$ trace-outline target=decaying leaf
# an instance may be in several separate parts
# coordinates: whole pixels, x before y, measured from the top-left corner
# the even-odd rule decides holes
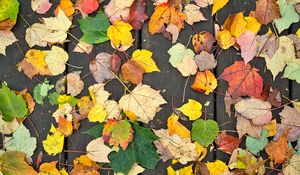
[[[31,7],[33,11],[35,11],[40,14],[45,14],[51,7],[52,5],[53,4],[48,1],[50,0],[32,0],[31,3]]]
[[[131,59],[122,65],[121,70],[123,77],[124,80],[132,82],[133,84],[137,84],[141,83],[143,78],[143,74],[145,73],[145,70],[143,66],[135,60]]]
[[[97,171],[100,167],[97,163],[92,160],[86,155],[80,155],[82,156],[78,157],[73,161],[74,165],[74,166],[71,172],[70,171],[70,175],[99,175],[101,174]]]
[[[195,61],[200,71],[205,71],[205,69],[212,69],[216,67],[217,66],[217,62],[214,58],[214,55],[212,54],[207,53],[209,52],[203,51],[200,54],[196,55],[195,56]]]
[[[214,162],[210,162],[206,163],[207,169],[209,170],[210,174],[211,175],[217,175],[225,173],[228,169],[227,165],[223,162],[221,160],[217,160]]]
[[[197,33],[193,36],[192,41],[193,47],[196,53],[200,53],[201,51],[205,51],[209,53],[211,53],[213,46],[213,45],[216,41],[215,37],[210,33],[208,32],[200,32],[198,33]]]
[[[84,88],[84,83],[81,79],[79,73],[74,72],[72,73],[67,74],[66,79],[67,77],[67,93],[73,95],[71,96],[75,96],[81,93],[81,92]]]
[[[96,58],[94,60],[90,61],[89,68],[94,78],[98,83],[102,83],[107,80],[114,79],[115,77],[110,68],[110,60],[112,56],[112,55],[109,54],[104,52],[100,52],[102,53],[97,54]]]
[[[255,16],[261,24],[267,24],[271,22],[275,19],[281,17],[279,10],[279,7],[275,0],[260,0],[256,1],[256,7]]]
[[[262,126],[254,125],[251,120],[248,119],[240,115],[237,115],[237,125],[236,123],[237,131],[240,139],[243,135],[248,134],[253,137],[260,138],[261,136]]]
[[[187,20],[186,21],[189,25],[193,25],[193,23],[207,20],[200,11],[200,7],[196,5],[192,4],[189,4],[185,6],[184,9],[183,13],[187,16]]]
[[[146,0],[134,0],[132,5],[130,6],[129,19],[129,23],[130,23],[134,30],[139,30],[142,28],[142,24],[143,26],[145,20],[149,18],[148,17],[146,13]]]

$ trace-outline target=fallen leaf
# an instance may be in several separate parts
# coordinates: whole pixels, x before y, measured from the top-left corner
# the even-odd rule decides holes
[[[256,35],[252,32],[247,30],[237,38],[237,45],[238,43],[241,49],[241,55],[246,65],[249,62],[256,56],[258,48],[258,44],[256,40],[257,39]]]
[[[33,95],[35,100],[37,104],[43,105],[44,103],[44,98],[46,98],[47,97],[49,93],[47,92],[54,88],[54,86],[49,84],[49,82],[46,78],[44,81],[44,82],[38,84],[34,87],[33,91]]]
[[[159,130],[154,130],[154,132],[159,138],[159,140],[154,141],[154,145],[156,146],[158,152],[161,156],[160,157],[164,162],[170,159],[176,159],[182,164],[186,164],[187,162],[197,160],[198,156],[195,150],[197,146],[193,143],[192,143],[190,138],[182,138],[175,134],[171,135],[169,135],[168,131],[163,129]]]
[[[53,4],[48,1],[50,0],[32,0],[31,2],[31,6],[32,10],[38,13],[39,14],[45,14],[51,7],[52,5]]]
[[[31,49],[26,52],[25,57],[21,62],[17,64],[18,69],[19,71],[23,70],[25,75],[32,79],[32,77],[38,74],[43,75],[52,75],[45,61],[45,57],[46,57],[47,53],[46,51],[42,51],[34,49]]]
[[[146,13],[146,0],[134,0],[131,6],[130,7],[129,18],[129,22],[131,26],[132,26],[134,30],[139,30],[141,29],[143,24],[144,24],[144,21],[148,19],[148,17]]]
[[[214,0],[213,3],[212,11],[212,15],[213,15],[225,6],[229,1],[230,0]]]
[[[212,92],[214,91],[217,86],[217,80],[214,75],[214,74],[210,72],[210,71],[206,69],[204,72],[198,72],[196,76],[195,80],[191,88],[200,92],[204,92],[207,95]]]
[[[179,108],[176,109],[180,111],[183,113],[183,114],[189,117],[189,120],[195,120],[201,117],[202,113],[202,105],[198,102],[195,100],[190,99],[189,98],[188,103],[185,104]]]
[[[266,161],[261,158],[261,157],[258,159],[251,154],[247,151],[240,149],[239,150],[239,154],[237,158],[239,162],[240,161],[245,165],[241,165],[245,168],[243,168],[246,174],[254,175],[261,174],[265,174],[265,167],[264,165]]]
[[[214,0],[194,0],[195,3],[199,6],[203,8],[208,6],[212,4],[213,4]],[[196,175],[198,175],[197,173]]]
[[[277,126],[276,119],[273,119],[270,123],[263,126],[263,129],[268,131],[268,133],[267,137],[270,137],[275,136],[275,135],[277,131]]]
[[[3,173],[3,175],[22,175],[26,174],[35,175],[39,174],[26,162],[26,154],[22,152],[14,151],[7,151],[3,153],[2,153],[0,157],[0,164],[2,165],[0,169],[1,173]]]
[[[166,31],[170,33],[163,33],[168,39],[172,40],[172,43],[176,43],[177,40],[179,36],[179,32],[180,32],[178,28],[175,24],[171,23],[170,23],[165,30]],[[170,35],[171,33],[172,37],[168,35]]]
[[[125,151],[127,149],[128,145],[133,139],[133,130],[131,127],[130,123],[126,120],[121,120],[117,121],[112,119],[110,120],[109,120],[104,124],[102,134],[103,134],[102,138],[103,138],[104,143],[108,141],[109,145],[116,149],[119,148],[119,144]]]
[[[121,111],[119,105],[116,101],[112,100],[107,100],[109,101],[106,101],[104,106],[107,114],[107,119],[121,119]]]
[[[201,51],[205,51],[209,53],[211,53],[213,46],[213,45],[216,41],[215,37],[210,33],[208,32],[199,32],[194,35],[192,39],[192,44],[194,49],[196,53],[200,53]]]
[[[130,31],[133,29],[131,25],[130,24],[123,21],[116,20],[113,25],[109,26],[107,30],[107,35],[111,41],[112,46],[117,49],[124,51],[126,50],[133,45],[133,42],[134,40]]]
[[[39,175],[61,175],[60,171],[56,168],[57,162],[58,161],[51,161],[53,162],[45,163],[41,164],[39,168]]]
[[[217,63],[218,62],[214,59],[214,55],[209,53],[205,51],[202,51],[200,54],[196,55],[195,56],[195,61],[200,71],[205,71],[205,69],[212,69],[216,67]]]
[[[81,93],[84,88],[84,83],[81,79],[79,73],[74,72],[72,73],[68,73],[66,77],[67,79],[67,93],[73,95],[71,96],[75,96]]]
[[[284,131],[284,132],[277,141],[275,141],[269,142],[265,148],[265,150],[267,153],[272,163],[273,161],[277,164],[281,164],[282,163],[286,160],[285,159],[289,158],[290,155],[292,150],[289,146],[288,148],[287,139],[287,138],[289,131],[289,129],[288,129]]]
[[[228,92],[234,98],[240,97],[243,96],[252,96],[258,98],[260,97],[262,92],[263,86],[263,80],[261,76],[259,74],[257,69],[248,64],[245,65],[243,61],[235,61],[232,65],[226,68],[220,76],[219,78],[227,81],[229,85]]]
[[[249,136],[246,137],[246,144],[247,150],[250,150],[248,151],[255,155],[258,155],[259,152],[263,150],[268,143],[268,137],[267,139],[268,132],[264,129],[263,129],[261,134],[261,138],[257,138]]]
[[[10,31],[16,23],[19,11],[19,7],[20,5],[18,1],[16,0],[3,0],[2,2],[1,0],[0,15],[0,30]]]
[[[114,54],[113,53],[110,59],[110,69],[116,74],[118,74],[118,72],[121,66],[121,59],[118,55]]]
[[[69,58],[69,56],[67,52],[63,49],[59,47],[55,46],[52,46],[51,49],[51,51],[48,51],[46,56],[45,57],[45,61],[48,67],[48,68],[52,75],[58,75],[64,72],[66,68],[66,65],[65,65]]]
[[[86,117],[88,118],[90,122],[100,122],[100,123],[104,122],[104,121],[106,118],[107,114],[105,110],[103,105],[101,104],[95,104],[91,109],[89,112],[88,116]]]
[[[157,91],[153,89],[148,85],[144,85],[140,84],[135,87],[135,88],[131,93],[123,96],[119,101],[119,105],[121,109],[126,112],[127,111],[133,112],[137,117],[137,120],[143,122],[143,123],[147,123],[154,118],[155,114],[160,110],[159,106],[163,104],[167,103],[164,99],[160,94],[160,91]]]
[[[66,137],[70,136],[73,132],[72,119],[69,119],[62,116],[59,117],[57,132],[58,131],[60,132]]]
[[[137,61],[133,59],[131,59],[122,65],[121,69],[122,75],[124,80],[129,81],[134,84],[138,84],[142,82],[143,76],[143,75],[145,72],[144,66]]]
[[[107,80],[113,79],[116,77],[110,69],[110,60],[112,56],[112,55],[109,54],[104,52],[100,52],[102,53],[97,54],[96,58],[94,60],[90,61],[89,68],[94,78],[98,83],[102,83]]]
[[[146,73],[156,72],[160,72],[160,71],[157,66],[155,62],[152,57],[153,53],[150,51],[144,49],[138,50],[140,49],[136,50],[135,50],[132,55],[132,59],[134,60],[141,65],[144,69]]]
[[[45,25],[40,23],[35,23],[30,26],[30,27],[26,29],[25,39],[30,48],[34,47],[35,46],[45,47],[47,46],[47,42],[43,39],[47,34],[47,30],[45,30]]]
[[[194,57],[185,56],[182,61],[183,62],[178,63],[176,66],[176,67],[182,75],[183,76],[185,77],[196,74],[197,70],[197,68],[198,68],[196,63],[194,59]]]
[[[11,122],[7,122],[3,120],[3,117],[0,113],[0,133],[7,135],[12,133],[16,131],[20,125],[20,124],[17,120],[17,119],[12,120]]]
[[[288,129],[291,131],[288,134],[288,140],[292,142],[297,141],[300,135],[300,127],[296,126],[286,125],[288,124],[283,124],[279,123],[278,125],[277,123],[276,130],[276,134],[273,139],[273,140],[277,141],[284,132],[284,131]]]
[[[200,7],[196,5],[192,4],[189,4],[185,6],[184,9],[183,13],[187,16],[187,20],[186,21],[189,25],[193,25],[193,23],[207,20],[200,11]]]
[[[271,105],[269,102],[260,100],[261,99],[250,98],[252,99],[244,99],[235,104],[235,107],[236,111],[246,118],[251,119],[254,125],[261,125],[268,124],[272,119]]]
[[[82,14],[83,12],[83,16],[86,16],[86,14],[90,14],[95,11],[99,8],[99,4],[98,0],[77,0],[75,6],[75,8],[79,10]]]
[[[223,31],[219,31],[217,34],[217,39],[218,43],[222,49],[226,49],[225,50],[231,47],[232,46],[234,46],[236,41],[236,38],[232,36],[229,30],[221,30]]]
[[[37,141],[35,137],[31,137],[29,130],[22,124],[18,127],[18,129],[13,133],[12,137],[4,137],[4,148],[8,151],[19,151],[25,153],[27,158],[32,156],[34,153],[34,151],[36,148]]]
[[[170,115],[167,121],[167,128],[169,129],[167,129],[170,136],[174,134],[175,134],[183,138],[188,138],[192,137],[190,135],[190,131],[183,125],[178,121],[179,118],[180,117],[175,114],[173,112],[171,116]]]
[[[284,109],[279,114],[281,117],[281,123],[287,125],[300,127],[300,123],[299,119],[300,117],[300,113],[294,108],[288,106],[284,106]]]
[[[196,163],[194,174],[197,175],[210,175],[210,173],[205,163],[203,163],[199,161],[198,163],[197,161],[197,165]]]
[[[80,41],[76,46],[73,51],[73,52],[82,53],[90,54],[93,48],[93,46],[94,45],[90,44]]]
[[[73,161],[74,165],[73,169],[71,170],[70,175],[100,175],[100,172],[96,171],[100,169],[100,165],[99,165],[95,162],[90,159],[87,155],[80,155],[82,156],[78,157]]]
[[[294,7],[293,4],[288,2],[289,1],[283,0],[278,0],[277,3],[279,5],[280,15],[281,13],[281,18],[275,19],[274,20],[275,25],[278,30],[279,34],[280,33],[284,30],[288,28],[289,28],[292,23],[295,23],[299,21],[299,16]]]
[[[102,163],[106,162],[108,163],[110,162],[108,158],[109,153],[112,152],[112,149],[105,145],[102,137],[95,139],[90,142],[89,143],[86,148],[88,158],[96,162],[100,162]]]
[[[168,54],[170,55],[169,63],[170,62],[172,66],[176,68],[177,64],[182,62],[185,57],[189,57],[193,58],[195,54],[194,53],[191,49],[187,49],[183,44],[179,43],[177,43],[168,50]]]
[[[101,83],[97,83],[99,84],[95,84],[89,87],[88,90],[92,99],[93,103],[96,104],[102,104],[104,106],[106,101],[107,101],[110,95],[110,93],[106,91],[105,90],[104,88],[105,84]]]
[[[227,134],[226,131],[223,131],[216,137],[215,142],[219,147],[218,149],[226,153],[231,154],[234,150],[238,148],[241,142],[242,141],[237,138],[233,136]]]
[[[192,131],[191,129],[192,135],[192,139],[198,142],[205,147],[207,147],[211,144],[212,144],[219,132],[219,128],[217,122],[216,122],[212,120],[207,120],[199,119],[195,121],[194,121],[192,125]]]
[[[113,22],[117,20],[122,20],[127,21],[129,20],[130,10],[130,8],[131,4],[126,6],[124,6],[124,2],[127,3],[133,2],[132,0],[128,1],[116,0],[112,0],[107,4],[109,5],[104,6],[104,8],[106,16],[108,16],[111,23],[115,23]],[[120,4],[123,4],[123,6],[121,5],[120,7]]]
[[[180,169],[175,171],[172,167],[173,166],[168,166],[167,169],[167,175],[192,175],[193,173],[193,165],[191,165],[181,168]]]
[[[272,58],[275,53],[278,49],[279,41],[275,35],[276,34],[267,34],[263,35],[259,35],[257,36],[257,40],[259,44],[259,48],[257,52],[258,53],[260,53],[260,57],[261,56],[265,54]]]
[[[64,143],[64,138],[63,134],[58,131],[57,130],[52,124],[48,135],[47,136],[46,140],[42,141],[42,142],[44,149],[49,155],[54,156],[62,152],[63,151]]]
[[[300,166],[299,162],[300,160],[300,155],[298,154],[294,154],[296,155],[293,155],[291,159],[285,163],[283,170],[283,173],[287,175],[296,175],[300,173],[299,169],[297,168]]]
[[[209,170],[210,174],[211,175],[217,175],[225,173],[225,171],[229,170],[228,169],[227,165],[223,162],[221,160],[217,160],[213,162],[210,162],[206,163],[207,169]]]
[[[273,21],[274,19],[282,17],[281,16],[279,11],[279,7],[275,0],[258,0],[260,1],[256,1],[256,7],[255,16],[261,24],[265,24],[265,25]]]
[[[296,59],[288,63],[287,64],[286,68],[285,68],[283,77],[286,78],[290,79],[291,80],[296,80],[297,83],[300,83],[300,75],[299,77],[300,69],[300,60],[298,59]]]
[[[261,137],[261,133],[262,129],[263,126],[254,125],[251,120],[248,119],[240,115],[237,115],[237,125],[236,123],[237,130],[239,137],[240,138],[241,138],[246,134],[248,134],[253,137],[259,138]]]
[[[13,32],[9,31],[1,31],[0,29],[0,54],[4,54],[2,55],[6,56],[6,47],[12,44],[17,41],[18,41],[15,36]]]
[[[64,12],[67,17],[72,17],[73,13],[74,15],[75,10],[73,2],[70,0],[61,0],[59,5],[56,8],[54,12],[56,16],[58,13],[60,8],[63,12]]]

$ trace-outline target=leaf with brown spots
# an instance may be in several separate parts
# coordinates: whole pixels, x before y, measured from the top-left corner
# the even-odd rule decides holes
[[[145,69],[139,63],[134,60],[131,59],[122,65],[121,70],[123,77],[124,80],[132,82],[133,84],[137,84],[141,83],[143,78],[143,74],[145,73]]]
[[[201,33],[196,33],[193,37],[192,42],[194,49],[196,53],[200,53],[201,51],[205,51],[209,53],[212,51],[213,45],[216,41],[216,40],[212,34],[208,32],[199,32]]]

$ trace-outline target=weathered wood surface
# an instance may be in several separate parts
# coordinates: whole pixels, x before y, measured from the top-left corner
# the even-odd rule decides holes
[[[206,118],[216,120],[219,124],[221,130],[235,131],[236,119],[228,115],[225,111],[224,100],[224,96],[219,94],[224,94],[227,88],[227,83],[223,81],[219,81],[217,90],[218,94],[205,95],[192,90],[190,87],[194,80],[194,76],[189,78],[184,100],[183,95],[184,88],[187,78],[183,78],[178,71],[171,66],[168,61],[169,57],[167,51],[173,44],[161,35],[151,35],[148,31],[148,20],[144,25],[141,31],[132,32],[136,40],[133,47],[128,52],[130,55],[134,49],[147,49],[155,53],[153,57],[161,71],[160,73],[153,73],[145,75],[143,82],[152,86],[153,88],[162,90],[162,95],[168,102],[148,126],[157,129],[162,128],[166,128],[166,118],[171,115],[173,107],[179,107],[190,98],[199,101],[203,104],[209,101],[210,103],[208,107],[204,109]],[[34,86],[40,81],[44,81],[44,77],[39,76],[31,80],[25,76],[23,72],[18,72],[15,65],[23,59],[24,55],[29,48],[24,39],[25,34],[25,30],[29,25],[19,16],[17,24],[13,30],[19,41],[8,48],[6,57],[0,55],[0,81],[6,81],[12,89],[20,90],[27,87],[32,95]],[[177,42],[185,45],[189,43],[188,47],[193,48],[188,38],[196,32],[207,31],[214,34],[214,22],[222,25],[227,17],[231,14],[243,11],[248,14],[250,10],[255,9],[255,0],[230,0],[229,4],[224,8],[218,12],[217,16],[213,18],[211,15],[211,8],[206,8],[201,10],[208,21],[197,23],[193,26],[185,25],[185,29],[181,32]],[[55,123],[54,118],[50,116],[57,107],[50,105],[46,100],[43,106],[37,105],[34,112],[29,118],[25,120],[25,124],[33,136],[37,137],[38,142],[38,146],[33,157],[35,163],[37,156],[43,149],[42,142],[46,137],[52,123]],[[256,61],[255,67],[259,68],[261,74],[264,80],[280,90],[282,94],[291,99],[300,99],[300,86],[294,81],[290,81],[282,79],[280,74],[275,81],[272,80],[270,72],[266,70],[264,60],[256,58],[260,60],[249,62],[253,65]],[[85,84],[85,91],[78,96],[83,96],[88,94],[87,87],[97,82],[89,75],[89,64],[90,58],[86,55],[72,52],[77,43],[76,39],[69,36],[70,42],[62,46],[70,55],[69,63],[78,66],[82,66],[81,72],[81,76],[87,75],[83,80]],[[72,150],[85,151],[85,146],[93,139],[83,132],[96,125],[85,120],[81,122],[81,126],[79,130],[74,132],[72,136],[68,137],[65,142],[65,150]],[[218,64],[214,72],[217,77],[221,74],[223,70],[237,60],[241,60],[241,57],[235,49],[230,49],[223,52],[215,48],[215,54],[219,54],[218,58]],[[46,15],[38,15],[32,12],[29,0],[20,0],[21,4],[20,13],[30,25],[38,21],[40,17],[50,16],[59,0],[53,0],[54,6]],[[79,156],[81,153],[62,153],[60,156],[52,157],[44,153],[43,162],[47,162],[57,160],[62,163],[72,164],[75,157]],[[118,81],[114,80],[105,87],[112,95],[110,99],[119,100],[123,93],[123,88]],[[209,152],[204,161],[211,161],[218,159],[228,162],[230,156],[218,150],[216,146]],[[166,167],[170,165],[170,161],[164,163],[160,161],[155,170],[147,170],[142,174],[153,175],[162,175],[166,174]],[[95,46],[90,56],[95,57],[98,53],[103,52],[112,53],[114,50],[108,41],[106,43]],[[74,28],[69,31],[76,37],[80,38],[82,34],[79,28],[77,19],[81,18],[80,14],[76,14],[73,20]],[[147,0],[147,13],[150,17],[154,10],[153,1]],[[296,24],[284,34],[295,33],[300,24]],[[53,85],[61,76],[55,77],[47,77]],[[65,74],[79,70],[69,66],[68,65]],[[191,122],[187,121],[182,121],[190,130]],[[37,129],[39,136],[38,138],[29,119]],[[102,173],[108,174],[107,170]],[[278,120],[280,116],[275,116]]]

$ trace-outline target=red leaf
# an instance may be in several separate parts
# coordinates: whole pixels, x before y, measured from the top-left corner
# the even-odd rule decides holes
[[[146,2],[146,0],[134,0],[134,1],[130,8],[129,18],[129,22],[135,31],[136,30],[140,30],[144,22],[148,17],[145,12]]]
[[[215,140],[216,143],[219,147],[219,149],[229,154],[231,154],[237,147],[238,149],[238,147],[240,143],[242,141],[237,138],[233,136],[229,135],[227,135],[226,131],[222,131],[217,137]]]
[[[99,6],[99,4],[98,0],[77,0],[76,4],[76,8],[78,9],[82,12],[87,13],[85,14],[89,14],[97,10]]]
[[[261,95],[263,87],[263,80],[261,76],[259,74],[257,69],[248,64],[245,65],[243,61],[235,61],[234,64],[226,68],[223,72],[220,77],[220,79],[226,80],[229,84],[228,93],[235,98],[242,96],[249,96],[259,98]]]
[[[113,54],[110,59],[110,68],[116,75],[119,70],[121,65],[121,60],[119,56],[115,54]]]

